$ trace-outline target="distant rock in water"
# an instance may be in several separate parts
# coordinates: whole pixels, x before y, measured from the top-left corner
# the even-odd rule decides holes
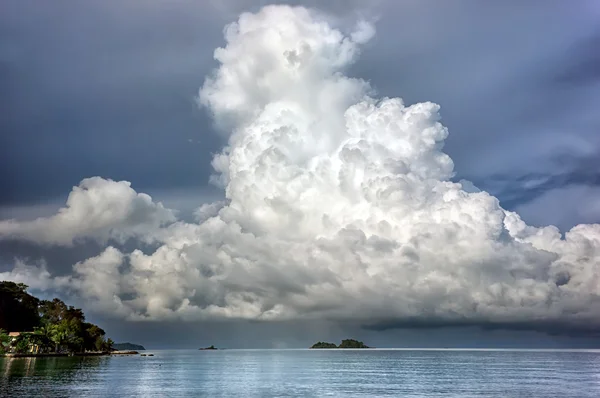
[[[199,350],[217,350],[216,346],[215,348],[214,345],[211,345],[211,346],[204,348],[199,348]]]
[[[352,348],[350,349],[359,348],[370,348],[361,341],[350,339],[344,339],[339,346],[334,345],[336,344],[325,342],[318,342],[313,345],[310,349],[325,349],[346,348]]]
[[[112,348],[119,351],[136,350],[145,350],[145,348],[141,345],[134,344],[130,343],[116,343],[112,345]]]

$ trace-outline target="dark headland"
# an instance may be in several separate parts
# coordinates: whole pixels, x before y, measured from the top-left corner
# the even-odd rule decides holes
[[[323,342],[318,342],[314,344],[309,348],[314,349],[332,349],[341,348],[339,349],[347,348],[351,349],[362,348],[371,348],[363,343],[362,341],[358,341],[353,339],[343,339],[339,346],[337,346],[333,343]]]
[[[58,298],[51,300],[42,300],[32,295],[27,292],[27,285],[10,281],[0,281],[0,354],[11,357],[64,356],[91,356],[116,354],[123,355],[135,353],[135,351],[118,351],[113,347],[114,343],[100,326],[86,321],[85,315],[81,309],[68,305]]]
[[[115,343],[112,345],[112,349],[122,351],[133,350],[142,351],[146,349],[141,345],[134,344],[132,343],[127,342],[125,343]]]
[[[203,348],[199,348],[199,350],[215,350],[219,349],[213,346],[215,345],[211,345],[211,346]]]

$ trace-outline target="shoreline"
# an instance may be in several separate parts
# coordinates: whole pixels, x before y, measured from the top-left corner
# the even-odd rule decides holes
[[[53,357],[71,357],[75,356],[79,357],[98,356],[126,355],[136,355],[140,353],[136,351],[107,351],[105,352],[92,352],[70,353],[11,353],[3,354],[2,357],[8,358],[12,358]]]

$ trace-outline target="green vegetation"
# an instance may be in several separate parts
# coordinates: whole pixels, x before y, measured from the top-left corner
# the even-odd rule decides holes
[[[134,344],[130,343],[126,342],[128,343],[116,343],[112,345],[112,348],[116,350],[125,351],[132,350],[136,350],[141,351],[146,349],[141,345]]]
[[[105,338],[105,331],[96,325],[86,322],[82,310],[66,304],[60,300],[56,298],[51,301],[41,300],[27,293],[28,285],[6,281],[1,281],[0,286],[0,353],[10,352],[19,353],[45,353],[54,352],[69,353],[91,351],[110,351],[113,343],[111,339]],[[18,332],[16,336],[9,336],[7,332]]]
[[[338,348],[370,348],[361,341],[359,341],[351,339],[344,339],[346,340],[342,340],[342,341]]]
[[[322,342],[318,342],[314,344],[313,343],[312,349],[330,349],[337,348],[337,347],[334,343]]]
[[[4,329],[0,329],[0,354],[2,354],[6,352],[8,348],[9,342],[10,342],[9,337],[7,333]]]
[[[40,321],[40,316],[38,309],[40,301],[26,292],[27,285],[22,284],[18,284],[11,282],[0,282],[0,328],[11,331],[33,330],[33,327],[38,326]]]
[[[350,339],[343,339],[339,347],[332,343],[322,342],[315,343],[310,349],[324,349],[345,348],[370,348],[361,341]]]

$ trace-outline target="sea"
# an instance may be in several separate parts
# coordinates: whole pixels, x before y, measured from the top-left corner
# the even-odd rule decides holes
[[[210,351],[188,350],[147,350],[155,356],[63,357],[59,358],[0,358],[0,397],[279,397],[503,397],[600,397],[600,350],[475,350],[433,349],[317,350],[272,350],[222,350]]]

